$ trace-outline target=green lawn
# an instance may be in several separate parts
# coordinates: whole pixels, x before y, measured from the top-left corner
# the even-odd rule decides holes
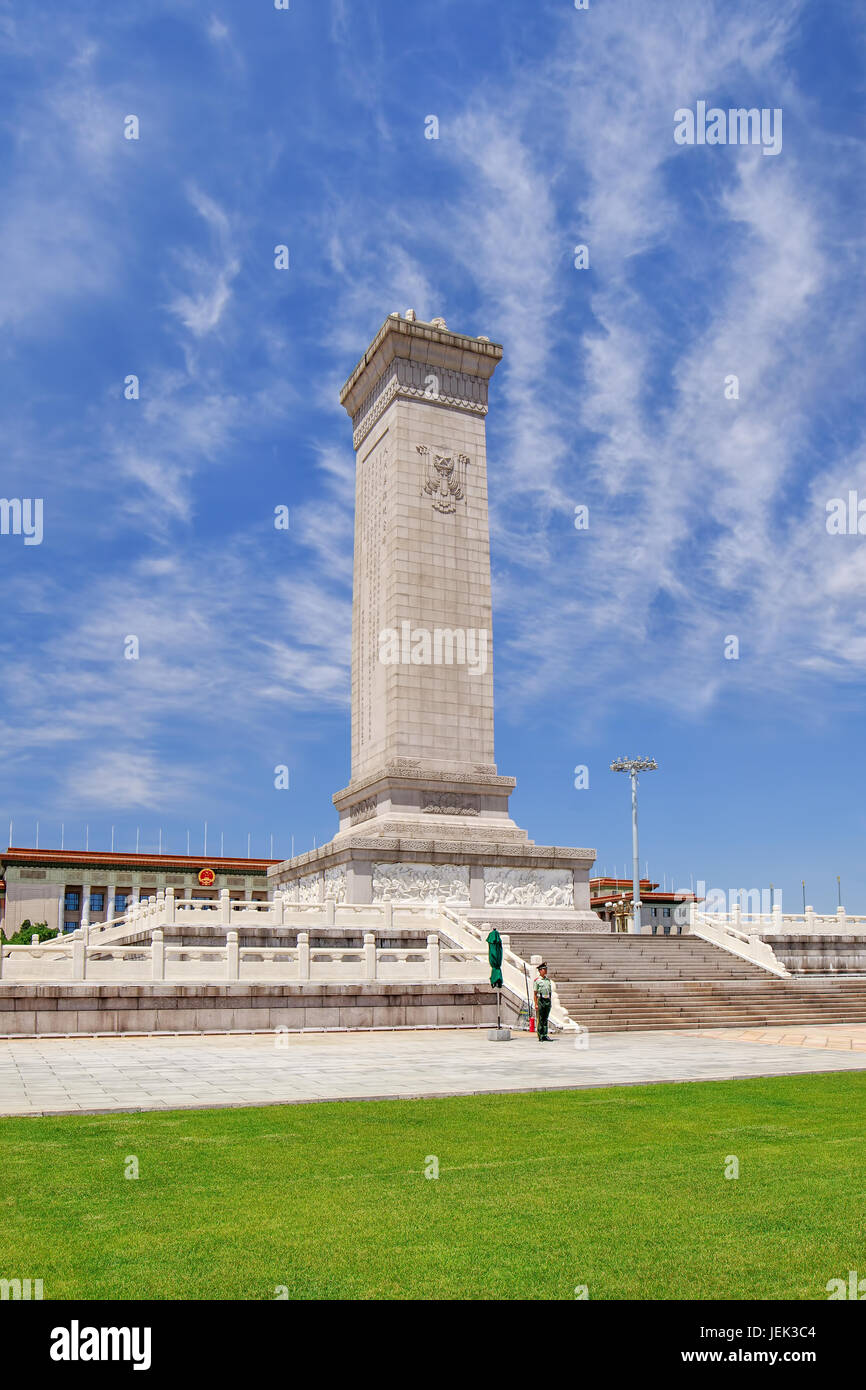
[[[866,1125],[866,1072],[789,1078],[483,1097],[0,1121],[1,1190],[0,1277],[42,1277],[47,1298],[272,1299],[283,1285],[291,1298],[573,1298],[576,1285],[588,1285],[590,1299],[826,1298],[826,1281],[866,1267]],[[727,1155],[739,1157],[740,1178],[724,1179]],[[439,1158],[439,1179],[424,1178],[428,1155]],[[137,1155],[140,1177],[124,1178],[125,1159]]]

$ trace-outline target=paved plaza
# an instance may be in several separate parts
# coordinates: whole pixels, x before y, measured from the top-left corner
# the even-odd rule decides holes
[[[103,1037],[67,1039],[41,1038],[0,1040],[0,1114],[9,1116],[279,1104],[352,1099],[401,1098],[598,1087],[656,1082],[694,1081],[866,1069],[866,1029],[860,1025],[819,1028],[605,1034],[590,1036],[588,1047],[579,1047],[565,1034],[542,1046],[533,1036],[518,1034],[509,1042],[490,1042],[484,1030],[395,1031],[342,1034]]]
[[[719,1038],[732,1041],[740,1039],[775,1046],[783,1045],[858,1052],[866,1052],[866,1024],[854,1024],[826,1025],[789,1025],[782,1027],[757,1027],[742,1029],[695,1029],[689,1035],[707,1038]]]

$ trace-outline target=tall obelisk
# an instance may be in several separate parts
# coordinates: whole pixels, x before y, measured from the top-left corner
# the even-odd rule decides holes
[[[492,625],[485,423],[489,382],[503,349],[487,340],[449,332],[441,319],[427,324],[394,314],[385,323],[341,392],[341,401],[352,418],[356,456],[356,494],[352,654],[352,765],[350,786],[334,799],[341,813],[341,834],[363,822],[365,835],[405,833],[412,821],[434,836],[496,835],[527,840],[508,817],[507,804],[514,779],[498,777],[494,758]]]
[[[489,384],[503,351],[488,339],[450,332],[441,318],[420,323],[413,312],[390,315],[344,386],[340,398],[352,421],[356,469],[352,659],[351,774],[349,784],[332,798],[340,816],[339,830],[329,843],[269,870],[269,877],[296,901],[447,903],[508,929],[594,930],[600,926],[589,905],[588,877],[594,850],[535,845],[508,814],[514,778],[498,775],[494,754],[493,659],[486,441]]]

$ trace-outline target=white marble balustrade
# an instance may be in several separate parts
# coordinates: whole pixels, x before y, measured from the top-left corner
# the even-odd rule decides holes
[[[366,932],[361,947],[311,946],[308,932],[300,932],[295,946],[242,946],[236,930],[230,928],[223,943],[206,945],[178,945],[166,940],[162,928],[153,928],[149,944],[121,945],[78,936],[59,946],[0,946],[0,978],[7,982],[156,982],[199,983],[230,981],[315,982],[356,982],[364,980],[419,982],[434,979],[469,982],[483,981],[488,975],[486,948],[456,946],[452,941],[441,942],[438,933],[427,933],[426,942],[411,942],[398,946],[380,946],[373,932]]]

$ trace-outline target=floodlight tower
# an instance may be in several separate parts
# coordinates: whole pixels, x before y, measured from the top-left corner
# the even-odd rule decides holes
[[[657,764],[654,758],[639,757],[634,759],[618,758],[610,764],[611,770],[621,772],[628,772],[631,778],[632,802],[633,875],[633,934],[641,934],[641,912],[639,866],[637,795],[638,773],[644,771],[657,770]]]

